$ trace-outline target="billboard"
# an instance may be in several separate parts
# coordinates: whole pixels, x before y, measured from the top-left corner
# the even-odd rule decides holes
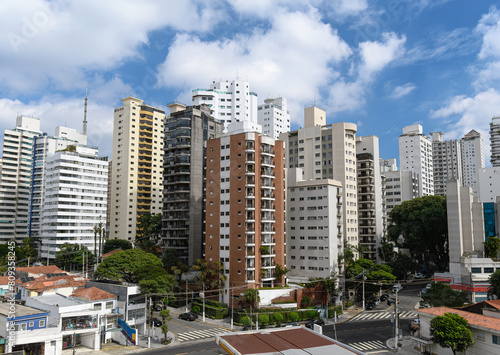
[[[134,329],[129,326],[126,322],[119,318],[118,321],[118,323],[122,330],[122,332],[133,345],[136,345],[136,341],[137,329]]]

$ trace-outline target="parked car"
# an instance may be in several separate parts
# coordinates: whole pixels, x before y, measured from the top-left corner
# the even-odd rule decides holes
[[[197,319],[197,315],[195,313],[191,312],[186,312],[188,313],[183,313],[179,315],[179,319],[181,319],[189,321],[195,321],[193,320]]]
[[[426,285],[426,289],[429,290],[431,289],[432,285],[433,284],[429,283]]]
[[[413,333],[420,329],[420,319],[416,318],[418,319],[412,319],[414,320],[410,321],[409,328],[410,333]]]
[[[311,321],[305,324],[306,327],[312,329],[314,329],[314,324],[321,325],[319,326],[324,326],[325,324],[325,322],[321,319],[317,319],[312,321]]]
[[[151,319],[149,319],[150,323],[151,324],[155,326],[156,327],[161,327],[163,323],[162,322],[161,320],[155,317]]]
[[[429,289],[425,288],[421,290],[421,294],[426,294],[428,290]]]
[[[155,311],[161,311],[163,308],[164,307],[160,304],[156,304],[155,309]]]
[[[416,278],[414,279],[419,279],[424,277],[424,276],[421,272],[417,272],[414,277]]]
[[[365,309],[367,310],[371,310],[375,308],[376,306],[377,305],[373,302],[368,302],[366,305]]]
[[[404,290],[404,285],[397,283],[399,284],[394,285],[393,288],[392,292],[395,293],[396,293],[402,290],[403,288]]]
[[[381,301],[387,301],[385,300],[389,299],[389,295],[387,294],[382,294],[380,298]]]

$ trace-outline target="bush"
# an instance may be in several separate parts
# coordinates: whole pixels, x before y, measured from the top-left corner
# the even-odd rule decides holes
[[[282,323],[284,317],[283,316],[281,313],[276,313],[272,314],[272,319],[275,323],[279,325],[280,324]]]
[[[290,311],[289,316],[290,321],[295,322],[299,320],[299,316],[297,312],[291,312]]]
[[[311,302],[311,298],[307,296],[305,296],[301,301],[301,306],[304,308],[308,306]]]
[[[315,310],[310,310],[306,311],[306,317],[309,319],[314,319],[318,317],[318,312]]]
[[[196,305],[194,305],[191,309],[192,312],[196,313],[200,313],[200,307]]]
[[[266,315],[262,314],[261,313],[258,317],[259,324],[263,326],[267,325],[268,323],[269,325],[269,317]]]
[[[250,324],[250,320],[248,316],[243,316],[242,318],[241,316],[240,323],[244,326],[248,326]]]

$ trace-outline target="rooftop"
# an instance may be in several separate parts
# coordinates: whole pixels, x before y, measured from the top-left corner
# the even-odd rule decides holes
[[[433,308],[420,309],[416,311],[419,313],[423,313],[428,314],[434,316],[442,316],[446,313],[451,313],[456,314],[466,319],[470,325],[498,331],[500,331],[500,323],[498,319],[493,317],[478,314],[455,309],[446,307],[437,307]]]
[[[84,287],[86,283],[86,279],[83,277],[67,275],[63,276],[55,276],[49,278],[46,274],[41,276],[33,281],[29,281],[22,284],[20,286],[28,290],[37,292],[41,292],[52,289],[68,287]]]
[[[64,271],[59,268],[55,265],[49,265],[47,266],[43,266],[23,267],[17,267],[16,270],[18,272],[25,272],[35,274],[59,273],[64,273]]]
[[[49,294],[35,297],[31,298],[43,304],[48,305],[62,307],[72,306],[84,304],[88,304],[90,302],[82,300],[68,297],[55,293],[57,294]]]
[[[15,306],[15,314],[14,318],[19,317],[40,314],[45,314],[49,312],[41,310],[35,308],[17,304]],[[10,307],[10,303],[8,302],[2,302],[4,303],[0,303],[0,315],[2,315],[8,317],[9,315]]]
[[[96,287],[91,287],[89,288],[79,288],[75,290],[71,296],[79,298],[83,300],[93,301],[100,300],[109,299],[113,299],[117,298],[117,296],[113,294],[100,289]]]
[[[365,354],[339,342],[308,329],[304,327],[294,327],[292,328],[270,329],[261,331],[229,333],[221,334],[216,335],[216,343],[229,353],[238,354],[252,354],[256,355],[261,354],[275,354],[279,353],[321,355],[334,354],[338,355]]]
[[[118,252],[123,251],[120,247],[119,249],[116,249],[106,253],[100,256],[101,258],[105,258],[114,254]]]

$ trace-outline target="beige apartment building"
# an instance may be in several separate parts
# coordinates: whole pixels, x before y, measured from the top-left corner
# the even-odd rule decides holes
[[[163,148],[165,111],[145,104],[142,100],[132,97],[123,98],[123,107],[114,109],[113,151],[113,168],[111,182],[111,198],[109,202],[111,206],[111,214],[109,223],[110,231],[109,239],[124,239],[135,243],[139,217],[144,213],[159,214],[162,210],[163,188]]]

